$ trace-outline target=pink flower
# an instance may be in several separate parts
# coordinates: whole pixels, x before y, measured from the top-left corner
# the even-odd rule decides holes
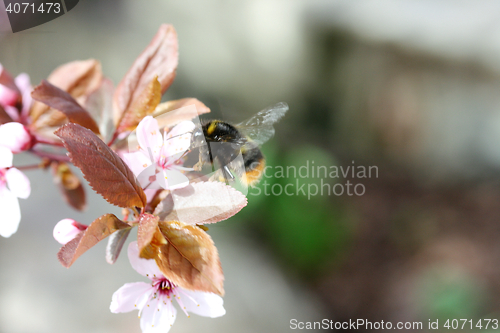
[[[139,124],[136,130],[137,140],[139,144],[139,151],[124,154],[124,159],[136,176],[144,189],[174,189],[184,187],[189,184],[188,178],[178,170],[192,170],[187,168],[182,167],[180,159],[190,147],[191,143],[191,133],[195,126],[193,122],[189,121],[183,121],[177,125],[163,137],[159,129],[157,120],[150,116],[146,116]]]
[[[14,91],[2,85],[0,85],[0,104],[4,107],[9,106],[14,107],[16,104],[18,100],[19,95]]]
[[[28,118],[32,103],[32,99],[31,94],[33,88],[31,84],[29,75],[25,73],[20,73],[15,79],[16,85],[21,93],[22,99],[22,105],[21,114],[22,118],[26,119]]]
[[[32,88],[29,76],[25,73],[20,74],[13,80],[11,76],[0,63],[0,76],[3,75],[8,80],[11,85],[10,87],[0,84],[0,104],[14,121],[22,121],[27,120],[32,102],[31,92]],[[22,108],[18,110],[18,102],[22,101]],[[18,91],[12,89],[14,85]]]
[[[16,153],[29,149],[31,146],[31,137],[25,127],[20,123],[15,122],[12,122],[0,125],[0,146],[8,148],[11,152]]]
[[[64,245],[76,237],[82,232],[87,229],[88,225],[84,225],[72,219],[64,219],[59,221],[54,228],[53,232],[53,236],[59,243]]]
[[[9,237],[17,231],[21,216],[19,204],[17,198],[21,198],[25,199],[29,197],[30,193],[30,183],[27,177],[22,172],[15,168],[12,168],[13,154],[7,147],[0,146],[0,235],[4,237]]]
[[[133,242],[129,244],[128,253],[129,259],[133,268],[140,274],[149,278],[152,282],[148,283],[144,282],[128,283],[123,286],[113,294],[110,309],[113,313],[129,312],[135,309],[139,310],[140,324],[143,333],[168,332],[175,320],[176,316],[176,309],[174,308],[173,301],[175,299],[182,310],[186,315],[190,312],[203,316],[213,318],[223,316],[225,312],[222,298],[215,294],[197,291],[190,291],[174,285],[162,274],[154,260],[146,260],[139,257],[137,242]]]

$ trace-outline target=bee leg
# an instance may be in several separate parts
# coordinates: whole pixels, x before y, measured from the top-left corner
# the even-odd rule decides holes
[[[196,171],[200,171],[202,170],[203,162],[200,161],[196,163],[193,167],[194,170]]]
[[[222,170],[225,178],[230,181],[234,181],[235,179],[234,175],[232,173],[228,167],[229,166],[225,165]]]
[[[226,178],[223,173],[221,169],[215,171],[209,179],[209,181],[215,181],[222,182],[227,184]]]
[[[225,166],[221,169],[219,169],[215,172],[213,174],[209,179],[211,181],[218,181],[224,183],[229,184],[229,182],[233,182],[235,179],[234,175],[231,172],[227,166]]]

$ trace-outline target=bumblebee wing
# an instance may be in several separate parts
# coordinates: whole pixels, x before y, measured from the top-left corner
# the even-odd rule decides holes
[[[282,118],[289,109],[288,104],[281,102],[259,112],[249,119],[236,125],[241,132],[253,141],[260,145],[264,143],[274,136],[275,131],[272,125]]]

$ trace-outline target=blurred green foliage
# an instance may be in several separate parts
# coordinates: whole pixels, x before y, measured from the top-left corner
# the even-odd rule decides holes
[[[440,267],[432,267],[424,271],[421,277],[421,280],[416,289],[421,298],[419,303],[422,305],[422,314],[423,318],[434,318],[444,322],[449,319],[459,319],[463,318],[472,319],[476,321],[482,318],[486,318],[484,313],[486,301],[486,296],[484,288],[479,284],[478,280],[470,276],[465,272],[455,267],[445,266]]]
[[[313,278],[332,263],[342,259],[341,255],[345,250],[352,235],[352,230],[346,222],[345,214],[342,208],[339,197],[320,192],[315,195],[308,195],[308,185],[315,184],[320,188],[321,179],[332,186],[339,179],[333,179],[313,177],[311,171],[308,178],[294,177],[292,170],[297,170],[309,163],[309,172],[313,166],[328,166],[336,165],[335,159],[327,152],[314,146],[307,145],[283,151],[279,149],[275,143],[271,142],[263,148],[269,170],[255,189],[250,188],[248,197],[249,205],[238,215],[247,221],[246,226],[257,232],[258,237],[262,237],[274,251],[281,261],[304,277]],[[289,175],[280,176],[277,166],[290,167]],[[285,194],[283,189],[287,184],[291,184],[288,190],[289,195]],[[303,188],[305,193],[297,190],[297,186]]]

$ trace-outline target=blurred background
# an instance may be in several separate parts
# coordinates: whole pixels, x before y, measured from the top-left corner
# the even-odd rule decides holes
[[[262,147],[271,167],[258,186],[248,192],[249,205],[234,217],[209,228],[218,248],[226,278],[225,316],[214,320],[195,316],[188,319],[180,313],[171,332],[291,332],[290,319],[303,322],[320,320],[421,321],[426,329],[428,320],[500,318],[500,3],[495,1],[409,0],[354,1],[296,0],[189,0],[185,1],[83,0],[67,14],[41,26],[14,34],[10,33],[0,6],[0,61],[12,74],[29,73],[34,86],[62,63],[93,58],[100,60],[105,74],[117,83],[163,23],[173,23],[179,36],[180,57],[176,80],[163,99],[197,97],[213,110],[210,116],[238,122],[271,105],[284,100],[291,109],[276,127],[276,137]],[[142,281],[123,255],[113,267],[105,263],[103,243],[87,253],[68,271],[55,259],[59,244],[52,239],[52,226],[67,216],[87,224],[106,212],[120,213],[87,187],[90,208],[83,214],[67,208],[46,171],[27,172],[32,184],[32,196],[21,202],[22,219],[19,231],[9,239],[0,239],[0,332],[140,332],[136,314],[111,314],[108,309],[112,293],[126,282]],[[280,168],[309,170],[309,174],[279,173]],[[14,162],[20,165],[32,163],[33,158],[19,155]],[[357,173],[370,167],[378,172]],[[321,165],[329,172],[318,174]]]

